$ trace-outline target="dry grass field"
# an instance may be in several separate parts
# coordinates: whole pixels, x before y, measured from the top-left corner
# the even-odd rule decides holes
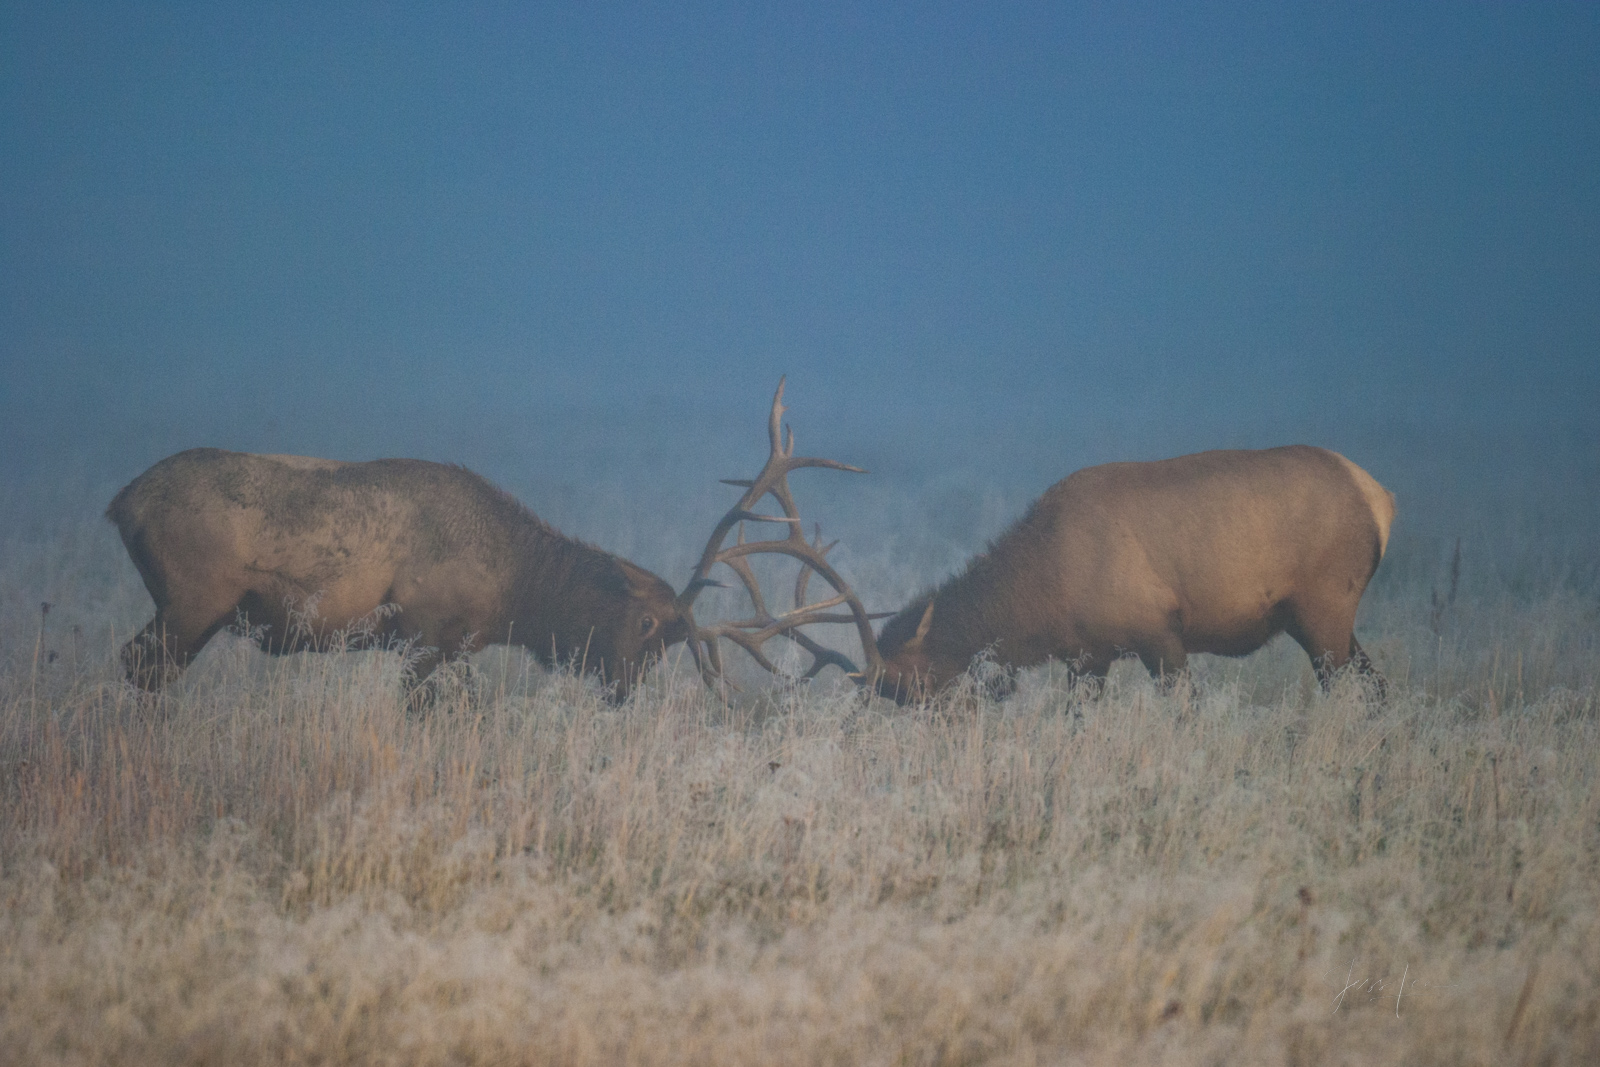
[[[1394,685],[1380,708],[1351,679],[1322,696],[1299,650],[1285,640],[1244,661],[1204,660],[1190,684],[1167,695],[1123,664],[1102,696],[1074,692],[1051,670],[1029,672],[1012,700],[989,703],[970,686],[919,709],[865,701],[843,686],[777,687],[720,700],[678,663],[616,708],[580,679],[546,673],[504,649],[484,653],[429,715],[407,714],[398,697],[399,657],[378,651],[269,660],[237,638],[219,638],[168,697],[143,703],[117,677],[113,648],[148,616],[148,600],[109,529],[88,519],[42,537],[12,536],[0,561],[0,1060],[8,1064],[1532,1064],[1600,1062],[1600,594],[1581,530],[1570,553],[1469,560],[1457,590],[1439,544],[1389,560],[1367,600],[1361,638]]]

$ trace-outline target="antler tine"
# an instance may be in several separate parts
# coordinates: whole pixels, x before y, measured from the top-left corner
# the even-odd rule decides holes
[[[758,581],[745,556],[735,556],[724,560],[719,553],[719,561],[729,566],[739,578],[747,591],[758,618],[764,619],[770,616]],[[739,541],[735,547],[745,546],[747,542],[743,539],[743,528],[741,523]]]
[[[710,638],[709,644],[714,645],[718,639],[725,638],[740,646],[755,660],[757,664],[772,674],[783,673],[765,656],[763,646],[769,638],[761,636],[761,631],[752,631],[742,628],[736,624],[721,624],[701,630],[702,634]],[[718,678],[725,684],[737,691],[741,687],[726,678],[721,670],[720,653],[718,659]]]
[[[848,675],[860,673],[850,659],[842,654],[819,644],[802,632],[790,631],[784,635],[795,642],[813,656],[812,667],[806,671],[803,678],[808,680],[816,676],[828,666],[835,666]]]
[[[764,654],[764,645],[773,638],[781,635],[790,639],[812,654],[813,664],[803,677],[813,677],[823,668],[831,664],[839,666],[848,673],[858,673],[853,662],[847,656],[819,644],[796,628],[815,622],[849,622],[852,617],[845,615],[830,615],[818,613],[801,618],[774,620],[752,620],[721,624],[701,629],[702,635],[712,638],[725,637],[742,647],[764,668],[774,674],[781,673]]]
[[[782,400],[786,384],[786,375],[782,375],[775,393],[769,417],[768,428],[769,438],[773,455],[782,455],[782,418],[788,409],[783,405]]]
[[[768,422],[770,450],[768,459],[759,475],[753,480],[729,479],[730,483],[745,486],[746,490],[738,502],[715,527],[691,581],[706,577],[717,561],[717,555],[728,532],[740,521],[799,521],[788,494],[785,479],[788,471],[805,467],[823,467],[856,471],[861,470],[832,460],[806,457],[796,458],[785,452],[782,437],[782,416],[788,409],[781,403],[786,380],[781,379],[774,397]],[[758,515],[751,510],[771,491],[781,505],[787,502],[790,506],[785,509],[785,518]],[[680,609],[692,604],[691,588],[686,587],[679,599]],[[773,490],[782,486],[781,495]]]
[[[817,549],[806,541],[803,535],[788,538],[751,542],[731,546],[719,555],[719,561],[727,563],[748,555],[772,553],[791,556],[820,575],[851,608],[852,614],[862,632],[864,648],[876,651],[871,629],[867,622],[867,613],[852,589]]]
[[[865,473],[862,468],[820,457],[796,457],[793,427],[785,427],[782,419],[787,410],[782,401],[787,380],[782,378],[774,395],[768,419],[769,455],[757,478],[723,480],[746,490],[737,503],[717,523],[690,580],[676,601],[688,628],[692,655],[709,685],[724,679],[718,643],[723,636],[746,649],[762,668],[778,673],[761,648],[773,637],[783,633],[811,654],[814,662],[804,677],[811,678],[828,665],[836,665],[855,676],[863,675],[848,658],[815,642],[797,628],[811,623],[854,622],[868,658],[866,672],[876,672],[882,667],[870,621],[881,616],[867,613],[856,594],[824,558],[833,545],[823,546],[818,525],[815,543],[808,541],[787,481],[789,471],[811,467]],[[692,605],[701,588],[712,583],[708,574],[719,562],[733,568],[750,597],[757,616],[750,621],[701,628],[693,620]],[[768,610],[748,557],[757,554],[784,554],[800,561],[794,609],[775,619]],[[787,537],[752,542],[745,540],[743,525],[747,520],[787,524]],[[803,602],[809,574],[814,569],[834,589],[836,596],[809,606]],[[768,494],[779,504],[782,515],[762,515],[752,510]],[[740,529],[735,545],[724,548],[725,537],[736,525]],[[826,613],[825,608],[848,605],[849,615]]]
[[[805,594],[810,576],[812,572],[811,568],[802,566],[797,575],[794,596],[794,605],[797,610],[805,604]],[[832,548],[838,544],[836,540],[823,547],[820,523],[814,523],[814,530],[815,538],[813,544],[819,554],[825,557]]]

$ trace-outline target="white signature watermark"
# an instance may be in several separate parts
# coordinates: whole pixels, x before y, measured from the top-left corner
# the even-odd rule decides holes
[[[1395,1016],[1401,1017],[1403,1005],[1425,990],[1433,992],[1464,988],[1461,982],[1426,981],[1410,977],[1410,962],[1404,964],[1398,980],[1394,978],[1392,970],[1382,975],[1361,975],[1357,973],[1359,960],[1353,957],[1342,982],[1332,977],[1337,972],[1332,968],[1320,977],[1333,990],[1332,1013],[1337,1015],[1342,1009],[1360,1002],[1387,1005],[1388,998],[1393,997]],[[1505,1036],[1507,1043],[1514,1038],[1529,1006],[1539,972],[1539,961],[1536,957],[1529,965],[1516,1000]]]
[[[1387,998],[1390,975],[1379,977],[1356,977],[1357,960],[1353,957],[1343,984],[1334,999],[1332,1013],[1336,1014],[1344,1007],[1347,996],[1353,992],[1371,1002]],[[1410,992],[1414,995],[1424,985],[1420,979],[1409,979],[1409,963],[1407,963],[1398,982],[1394,987],[1395,1010],[1396,1018],[1400,1017],[1402,1002],[1408,991],[1408,980]],[[1334,972],[1330,971],[1322,975],[1325,981]]]
[[[1410,963],[1405,963],[1397,980],[1391,971],[1381,975],[1361,975],[1357,973],[1358,959],[1353,957],[1342,982],[1333,976],[1335,972],[1331,969],[1320,976],[1330,989],[1334,991],[1332,1013],[1337,1014],[1347,1003],[1359,1000],[1368,1003],[1379,1003],[1393,997],[1396,1017],[1400,1016],[1405,1000],[1424,991],[1441,991],[1457,987],[1455,983],[1425,980],[1410,977]]]

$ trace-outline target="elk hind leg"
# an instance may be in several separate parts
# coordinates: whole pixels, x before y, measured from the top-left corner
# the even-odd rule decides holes
[[[154,618],[121,649],[120,657],[128,680],[145,691],[156,692],[178,676],[215,633],[232,620],[249,588],[228,565],[206,565],[207,550],[197,550],[184,567],[172,568],[164,557],[152,551],[146,537],[121,529],[122,537],[131,559],[157,608]]]
[[[1317,612],[1295,610],[1287,630],[1309,657],[1323,692],[1330,691],[1336,673],[1348,666],[1353,667],[1359,674],[1372,680],[1380,701],[1386,693],[1386,683],[1354,636],[1355,601],[1342,605],[1336,610]]]
[[[1377,669],[1352,632],[1350,640],[1350,665],[1371,684],[1380,703],[1386,701],[1388,690],[1386,678]]]
[[[154,618],[121,648],[120,658],[127,680],[141,690],[155,692],[162,689],[182,671],[183,667],[173,653],[165,614],[158,611]]]
[[[122,648],[120,656],[127,679],[137,687],[148,692],[158,692],[180,675],[203,647],[232,617],[235,605],[230,603],[224,610],[194,612],[170,606],[158,609],[154,618]]]

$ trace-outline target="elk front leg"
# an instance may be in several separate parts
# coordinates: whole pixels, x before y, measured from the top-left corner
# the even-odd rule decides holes
[[[1164,692],[1170,692],[1178,682],[1187,676],[1187,653],[1180,639],[1173,635],[1168,634],[1153,637],[1141,642],[1135,651],[1142,663]]]

